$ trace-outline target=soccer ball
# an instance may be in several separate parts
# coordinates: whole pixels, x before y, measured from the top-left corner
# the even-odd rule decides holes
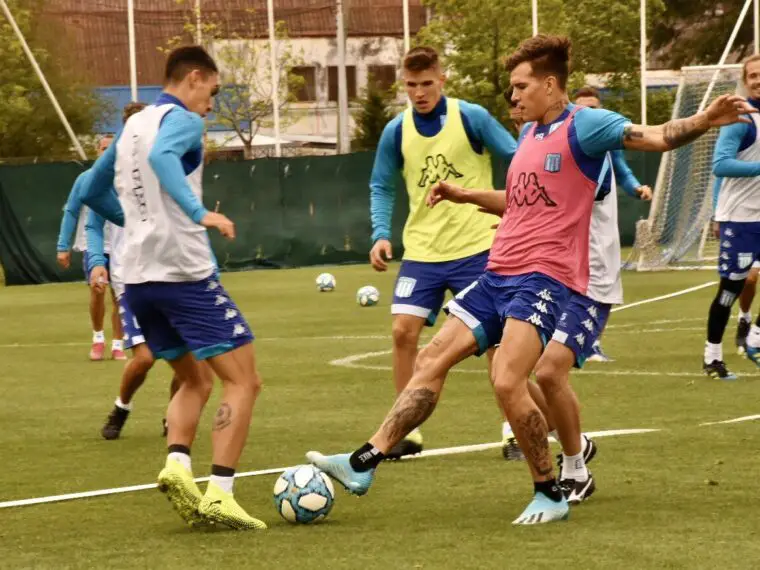
[[[356,296],[357,303],[362,306],[372,306],[377,304],[380,296],[379,291],[375,287],[371,286],[364,286],[359,289]]]
[[[319,520],[327,516],[331,510],[334,502],[334,489],[332,481],[324,472],[311,465],[302,465],[287,469],[275,482],[273,491],[275,507],[281,516],[288,522],[306,524]]]
[[[321,292],[326,292],[333,291],[336,285],[336,281],[335,277],[331,274],[327,273],[322,273],[317,277],[316,282],[317,289]]]

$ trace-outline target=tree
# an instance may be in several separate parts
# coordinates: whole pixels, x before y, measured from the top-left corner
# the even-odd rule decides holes
[[[233,131],[243,145],[245,158],[253,158],[253,141],[260,128],[273,126],[273,104],[275,84],[278,88],[280,111],[285,110],[291,102],[296,101],[296,95],[304,84],[304,79],[292,71],[303,62],[300,55],[296,53],[288,39],[284,22],[276,22],[275,29],[278,77],[273,81],[270,64],[270,42],[250,39],[266,36],[266,30],[258,29],[257,25],[261,20],[253,17],[253,11],[245,10],[241,15],[229,14],[225,15],[215,14],[216,18],[209,19],[205,14],[202,26],[203,44],[214,57],[219,68],[221,89],[215,100],[215,106],[211,124],[222,126],[226,130]],[[196,31],[196,23],[194,17],[187,19],[184,26],[186,36],[192,37]],[[187,38],[178,36],[169,41],[166,47],[158,49],[165,52],[184,43]],[[285,128],[295,119],[291,116],[280,113],[280,127]],[[188,0],[179,1],[191,5]]]
[[[392,103],[394,96],[393,92],[381,89],[377,82],[370,77],[367,88],[358,102],[362,109],[354,116],[355,126],[352,143],[352,149],[357,150],[374,150],[377,146],[385,126],[393,117]]]
[[[432,21],[418,34],[417,43],[431,45],[444,53],[448,73],[447,92],[481,105],[504,123],[508,120],[508,111],[502,94],[510,83],[502,59],[532,33],[530,3],[507,0],[427,0],[434,13]],[[640,120],[639,102],[639,0],[542,0],[539,4],[539,24],[541,32],[568,35],[573,39],[571,91],[585,84],[587,73],[604,74],[610,93],[605,99],[605,106],[618,110],[633,120]],[[668,93],[650,95],[658,116],[668,116],[671,97]],[[652,22],[665,9],[662,0],[648,0],[648,21]]]
[[[700,64],[714,64],[718,62],[745,2],[744,0],[668,0],[666,9],[658,20],[651,35],[652,48],[660,51],[663,62],[669,67],[677,69],[685,65]],[[736,39],[731,61],[739,61],[752,52],[753,44],[753,32],[752,13],[750,9]]]
[[[0,16],[0,119],[0,158],[28,157],[63,158],[73,157],[72,143],[45,92],[8,21]],[[48,21],[42,22],[40,16],[43,0],[9,0],[8,6],[25,37],[73,130],[80,136],[93,134],[95,125],[108,106],[96,96],[85,78],[72,62],[77,61],[67,53],[66,30]]]
[[[509,84],[509,77],[503,66],[503,57],[517,47],[521,40],[531,35],[531,13],[530,2],[516,2],[512,0],[429,0],[425,3],[432,9],[433,17],[429,24],[422,29],[415,40],[418,45],[431,45],[444,55],[448,74],[446,91],[453,95],[480,104],[504,123],[508,120],[509,114],[503,95]],[[557,22],[563,20],[564,7],[562,0],[542,0],[539,4],[541,20]],[[554,25],[554,31],[562,27]]]

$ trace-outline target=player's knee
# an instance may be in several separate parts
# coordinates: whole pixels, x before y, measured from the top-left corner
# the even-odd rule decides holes
[[[140,373],[145,374],[151,369],[155,361],[154,357],[152,355],[149,351],[141,351],[135,351],[133,357],[135,367],[139,370]]]
[[[718,292],[715,299],[715,302],[722,307],[729,308],[732,306],[742,291],[744,287],[745,280],[731,280],[726,278],[722,278],[720,284]]]
[[[420,331],[414,327],[400,319],[395,319],[392,326],[392,334],[394,346],[404,348],[417,347],[420,335]]]
[[[551,362],[549,363],[543,363],[538,366],[535,372],[536,381],[544,395],[550,395],[562,390],[563,378],[556,366]]]
[[[255,369],[251,377],[251,388],[255,396],[259,395],[263,387],[263,381],[260,374]]]
[[[527,394],[527,383],[518,380],[516,376],[509,373],[505,374],[496,374],[493,380],[493,389],[500,400],[508,402],[513,402],[520,399],[522,396]]]

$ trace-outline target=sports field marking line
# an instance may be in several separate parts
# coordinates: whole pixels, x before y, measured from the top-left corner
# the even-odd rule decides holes
[[[662,372],[627,370],[607,370],[600,368],[594,369],[573,370],[573,374],[584,375],[622,376],[685,377],[697,377],[704,378],[706,374],[697,372],[688,372],[668,371]],[[392,366],[361,364],[360,361],[370,358],[392,354],[391,350],[380,351],[356,354],[330,361],[329,365],[346,368],[381,371],[392,371]],[[450,371],[457,373],[486,375],[486,370],[455,368]],[[760,372],[753,373],[742,373],[740,377],[760,377]]]
[[[698,425],[702,426],[708,426],[737,423],[756,420],[760,419],[760,414],[755,415],[745,416],[741,417],[722,421],[702,423]]]
[[[613,308],[610,312],[617,312],[646,304],[668,299],[683,295],[716,285],[719,281],[710,281],[700,285],[681,290],[671,293],[639,301]]]
[[[0,502],[0,509],[58,502],[141,491],[157,488],[157,484],[153,483],[82,492],[57,495],[27,499]],[[413,459],[477,452],[501,447],[501,442],[475,444],[427,450],[412,458]],[[660,431],[659,429],[619,429],[591,432],[585,432],[588,436],[597,438],[604,437],[650,433]],[[291,467],[281,467],[245,472],[235,474],[235,478],[241,478],[277,474],[281,473]],[[208,481],[209,477],[195,478],[196,483]]]

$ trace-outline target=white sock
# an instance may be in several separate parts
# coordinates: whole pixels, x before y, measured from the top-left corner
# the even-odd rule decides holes
[[[502,438],[504,439],[509,437],[513,437],[513,431],[508,421],[504,421],[502,425]]]
[[[582,434],[581,435],[581,452],[584,456],[588,445],[588,441],[586,437]]]
[[[707,342],[705,344],[704,358],[705,364],[711,364],[714,360],[723,361],[722,344],[714,344]],[[760,329],[758,329],[759,333],[760,335]],[[755,325],[752,326],[756,329]]]
[[[95,343],[105,343],[105,336],[104,331],[100,330],[102,331],[93,331],[93,338],[92,342]]]
[[[132,411],[132,406],[130,402],[130,404],[126,404],[121,401],[120,397],[118,397],[115,402],[116,407],[128,411]]]
[[[588,471],[583,458],[583,452],[573,456],[568,456],[563,453],[562,471],[561,476],[564,479],[573,479],[577,481],[586,481],[588,478]]]
[[[752,322],[752,318],[751,311],[749,312],[745,312],[740,309],[739,310],[738,318],[740,321],[751,322]]]
[[[234,477],[227,477],[223,476],[211,475],[210,478],[210,482],[212,482],[219,486],[221,489],[227,493],[232,493],[233,489]]]
[[[747,338],[747,345],[753,348],[760,348],[760,328],[756,324],[752,324],[750,331]]]
[[[167,460],[173,460],[177,461],[185,467],[188,471],[192,471],[191,463],[191,459],[189,455],[181,452],[172,452],[168,454]]]
[[[113,351],[118,350],[123,351],[123,340],[118,340],[114,339],[113,341],[112,339],[112,346],[111,350]]]

